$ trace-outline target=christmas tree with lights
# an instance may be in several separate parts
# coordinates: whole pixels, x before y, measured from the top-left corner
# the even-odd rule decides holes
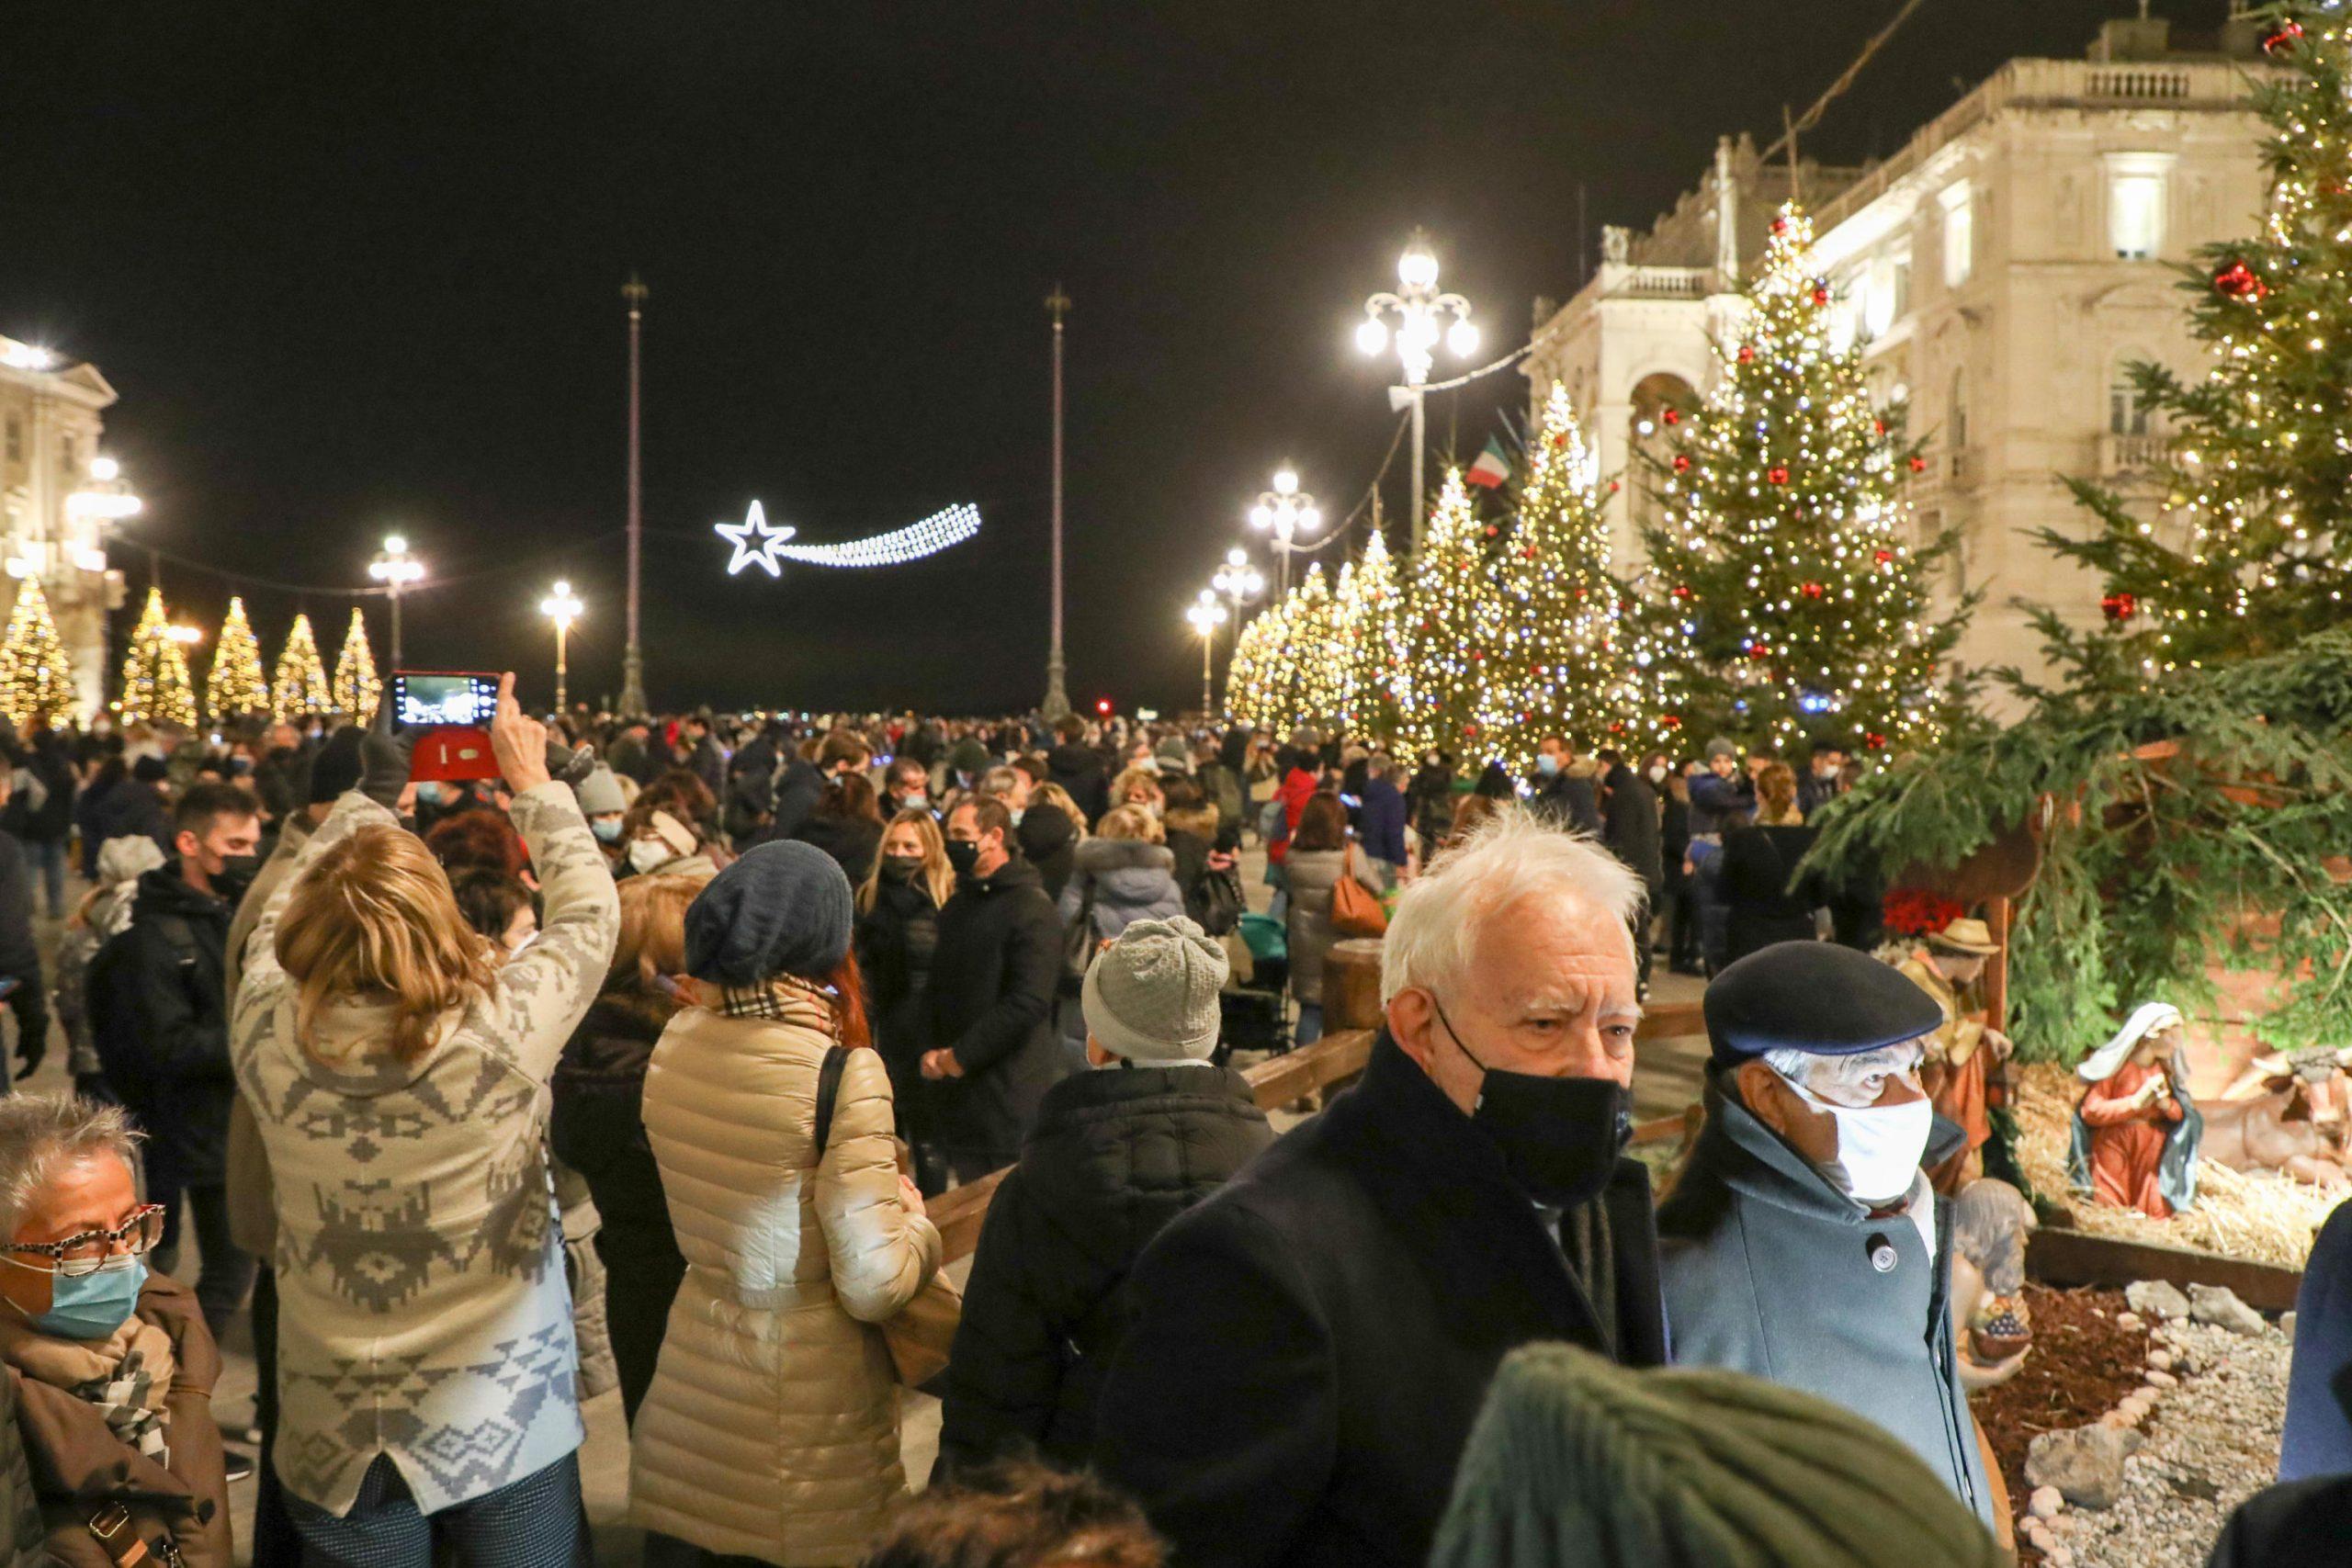
[[[74,684],[69,658],[37,578],[22,579],[0,650],[0,709],[22,735],[71,712],[75,701]]]
[[[2208,281],[2188,308],[2191,333],[2211,349],[2206,371],[2188,381],[2152,363],[2131,367],[2140,404],[2168,441],[2160,479],[2163,513],[2153,522],[2112,491],[2078,480],[2072,487],[2101,525],[2087,539],[2041,531],[2046,547],[2100,573],[2105,631],[2086,637],[2068,628],[2086,617],[2046,609],[2037,620],[2054,646],[2098,678],[2145,680],[2167,671],[2282,650],[2315,631],[2343,624],[2352,597],[2352,184],[2345,164],[2352,139],[2352,26],[2340,12],[2302,4],[2263,11],[2266,51],[2288,71],[2255,84],[2251,102],[2271,129],[2262,147],[2270,179],[2267,213],[2256,235],[2204,248],[2198,270]]]
[[[261,649],[240,597],[232,597],[206,682],[205,706],[215,725],[225,725],[245,716],[270,713],[269,690],[264,672]]]
[[[1233,721],[1270,731],[1277,727],[1272,673],[1278,660],[1283,631],[1282,605],[1277,602],[1249,622],[1238,634],[1228,667],[1226,697],[1227,713]]]
[[[363,728],[372,723],[380,697],[381,684],[368,637],[362,611],[355,605],[346,636],[335,664],[332,683],[335,708]]]
[[[1408,676],[1402,695],[1399,739],[1416,753],[1436,747],[1465,761],[1482,761],[1498,754],[1498,739],[1487,733],[1487,718],[1495,711],[1490,651],[1499,646],[1503,621],[1488,558],[1488,543],[1500,530],[1478,518],[1460,471],[1453,468],[1446,478],[1419,550],[1411,562],[1406,625]]]
[[[1716,345],[1721,375],[1694,417],[1666,411],[1671,438],[1660,478],[1664,517],[1644,531],[1654,573],[1666,595],[1660,626],[1693,713],[1753,744],[1783,750],[1825,736],[1871,750],[1932,742],[1956,713],[1945,662],[1959,637],[1970,605],[1930,613],[1930,574],[1956,546],[1950,533],[1916,548],[1905,482],[1921,461],[1900,432],[1901,411],[1872,409],[1855,346],[1839,352],[1828,341],[1829,287],[1810,267],[1811,221],[1791,205],[1772,219],[1767,254],[1736,332]]]
[[[1398,744],[1408,650],[1405,598],[1394,559],[1379,529],[1374,528],[1362,558],[1343,571],[1336,598],[1336,618],[1347,667],[1343,683],[1342,727],[1348,734],[1374,746],[1392,747]]]
[[[1310,725],[1328,736],[1340,725],[1347,699],[1347,656],[1338,608],[1320,562],[1313,562],[1293,595],[1287,621],[1286,654],[1292,689],[1295,694],[1295,722]]]
[[[306,614],[297,614],[275,670],[272,684],[277,717],[290,723],[311,714],[331,714],[336,710],[334,695]]]
[[[1672,718],[1649,651],[1615,575],[1596,456],[1588,446],[1564,384],[1554,383],[1528,454],[1514,523],[1501,544],[1493,576],[1503,631],[1492,662],[1487,725],[1508,768],[1517,773],[1532,769],[1540,739],[1557,734],[1587,752],[1607,745],[1628,750],[1661,744]]]
[[[152,588],[136,626],[122,666],[122,691],[119,709],[123,723],[151,722],[193,728],[198,722],[193,683],[180,643],[172,635],[172,625],[159,588]]]

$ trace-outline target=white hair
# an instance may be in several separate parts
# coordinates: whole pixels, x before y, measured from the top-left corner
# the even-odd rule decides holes
[[[16,1095],[0,1097],[0,1236],[13,1236],[22,1215],[62,1168],[96,1155],[112,1154],[130,1166],[136,1135],[126,1114],[119,1107],[98,1104],[68,1095]]]
[[[1913,1040],[1859,1053],[1827,1055],[1789,1048],[1770,1049],[1760,1055],[1765,1064],[1785,1080],[1802,1087],[1810,1087],[1812,1076],[1826,1064],[1831,1065],[1830,1077],[1842,1081],[1851,1081],[1879,1071],[1905,1072],[1916,1071],[1924,1055],[1924,1041]]]
[[[1531,899],[1580,902],[1614,916],[1630,951],[1632,939],[1627,924],[1641,907],[1646,891],[1635,874],[1589,837],[1551,827],[1521,807],[1511,804],[1438,858],[1401,896],[1384,944],[1380,991],[1384,1004],[1404,989],[1449,987],[1468,971],[1492,919]]]

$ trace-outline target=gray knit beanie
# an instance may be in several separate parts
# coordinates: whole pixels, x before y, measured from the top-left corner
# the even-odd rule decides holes
[[[1181,916],[1170,920],[1142,919],[1132,922],[1089,966],[1082,987],[1082,1012],[1090,1034],[1104,1049],[1139,1066],[1207,1060],[1218,1043],[1221,1021],[1219,995],[1230,973],[1225,952],[1194,921]]]
[[[575,796],[583,816],[591,818],[625,812],[628,805],[617,777],[610,767],[599,763],[586,778],[574,786]]]
[[[1718,737],[1708,741],[1704,749],[1705,758],[1711,761],[1718,756],[1736,760],[1739,750],[1735,743],[1727,738]]]

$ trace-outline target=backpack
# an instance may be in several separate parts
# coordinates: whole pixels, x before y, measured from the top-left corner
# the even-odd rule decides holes
[[[141,924],[137,921],[104,942],[89,964],[84,981],[85,1013],[100,1070],[117,1093],[160,1088],[170,1081],[173,1064],[154,1051],[129,998],[138,983],[128,972],[130,962],[130,938]],[[177,978],[189,987],[204,959],[203,950],[185,916],[157,912],[147,920],[175,955]]]

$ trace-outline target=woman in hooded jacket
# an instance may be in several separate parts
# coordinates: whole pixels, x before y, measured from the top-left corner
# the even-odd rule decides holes
[[[1060,894],[1059,909],[1065,929],[1085,919],[1098,942],[1113,941],[1132,921],[1143,919],[1171,919],[1184,913],[1182,896],[1175,878],[1175,857],[1167,847],[1160,819],[1137,807],[1122,805],[1105,815],[1095,836],[1078,848],[1071,879]]]
[[[1300,1008],[1295,1041],[1302,1046],[1321,1038],[1324,961],[1336,936],[1331,922],[1334,888],[1343,876],[1351,876],[1375,897],[1383,890],[1368,858],[1350,848],[1344,807],[1335,795],[1318,792],[1305,802],[1288,857],[1290,899],[1286,920],[1291,987]]]

